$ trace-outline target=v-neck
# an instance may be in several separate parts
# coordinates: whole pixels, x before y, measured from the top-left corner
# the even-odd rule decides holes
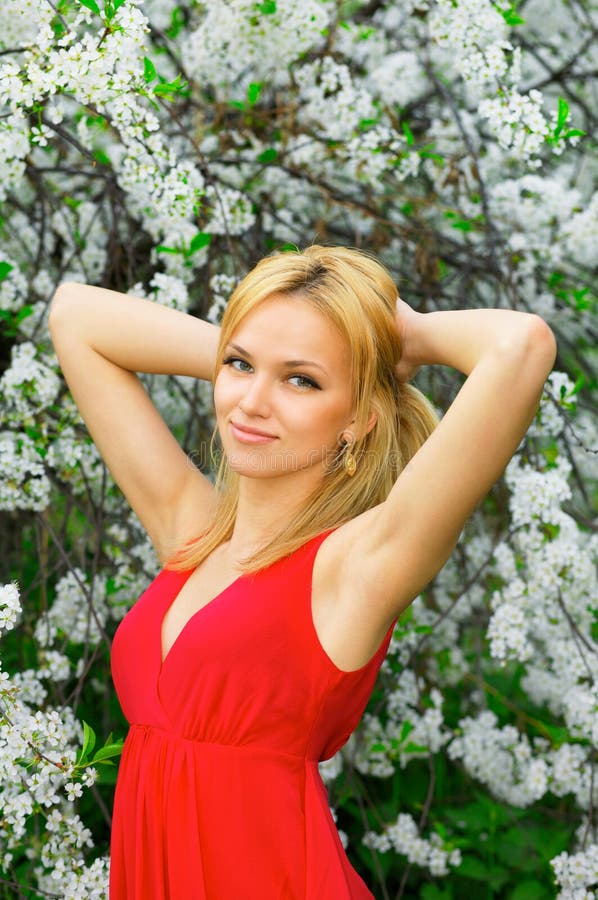
[[[178,586],[176,592],[164,610],[160,618],[158,632],[158,652],[160,663],[160,674],[175,648],[193,620],[210,607],[237,584],[242,579],[246,577],[247,573],[242,573],[211,598],[208,602],[195,611],[185,622],[174,639],[165,656],[163,654],[163,638],[162,636],[164,621],[167,614],[176,600],[184,586],[197,569],[197,567],[190,570],[182,582]]]

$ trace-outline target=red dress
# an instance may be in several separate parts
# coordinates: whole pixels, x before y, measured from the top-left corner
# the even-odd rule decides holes
[[[354,672],[343,672],[332,662],[320,644],[311,616],[311,581],[314,559],[328,531],[310,540],[291,555],[252,575],[243,574],[192,616],[161,663],[161,625],[166,612],[193,570],[178,572],[162,570],[119,625],[112,647],[112,675],[122,708],[130,724],[120,764],[114,807],[111,847],[110,900],[372,900],[373,895],[348,861],[329,809],[327,793],[318,771],[318,761],[330,758],[348,740],[364,712],[393,631],[392,625],[372,660]]]

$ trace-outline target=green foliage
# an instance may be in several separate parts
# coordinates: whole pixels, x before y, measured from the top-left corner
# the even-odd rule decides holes
[[[92,727],[85,721],[83,721],[83,742],[81,750],[76,762],[76,771],[90,766],[103,765],[113,765],[113,759],[121,755],[124,739],[114,741],[112,732],[107,738],[103,746],[97,750],[93,756],[92,755],[96,745],[96,735]]]
[[[119,8],[120,8],[126,0],[105,0],[103,12],[99,7],[95,0],[77,0],[81,5],[88,9],[96,15],[103,18],[108,24],[114,17]]]
[[[583,130],[573,128],[565,130],[570,113],[569,103],[562,97],[558,97],[557,121],[551,136],[548,138],[548,142],[553,145],[557,144],[562,141],[573,138],[582,137],[586,134]]]
[[[204,232],[198,232],[192,239],[187,247],[173,247],[165,245],[158,245],[155,251],[159,253],[176,254],[181,254],[186,261],[190,261],[191,257],[200,250],[210,245],[212,239],[212,235]]]
[[[525,20],[516,12],[516,6],[512,4],[508,9],[506,9],[495,6],[499,11],[503,17],[507,25],[511,27],[515,27],[519,25],[525,24]]]
[[[6,279],[9,273],[13,270],[13,266],[5,261],[0,261],[0,282]]]

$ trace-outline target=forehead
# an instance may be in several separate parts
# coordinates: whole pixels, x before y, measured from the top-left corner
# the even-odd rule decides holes
[[[231,340],[241,345],[250,352],[267,351],[283,359],[313,359],[319,362],[326,360],[332,365],[350,365],[350,350],[347,341],[334,324],[307,299],[298,295],[289,296],[275,295],[265,300],[245,316],[231,336]]]

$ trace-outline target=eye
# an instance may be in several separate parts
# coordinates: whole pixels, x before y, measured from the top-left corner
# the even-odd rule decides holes
[[[241,358],[233,356],[223,359],[223,366],[229,366],[236,371],[243,372],[248,372],[252,368],[249,363]]]
[[[294,381],[296,386],[302,389],[315,389],[320,390],[320,386],[312,379],[306,376],[302,375],[293,375],[295,376],[290,376],[289,380],[292,384]]]

